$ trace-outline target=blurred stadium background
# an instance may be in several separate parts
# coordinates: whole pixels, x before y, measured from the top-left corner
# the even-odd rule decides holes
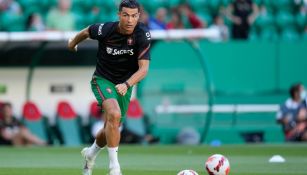
[[[307,2],[303,0],[253,0],[259,10],[257,17],[251,26],[248,39],[236,40],[231,37],[215,39],[216,32],[209,27],[214,25],[214,17],[219,14],[230,31],[233,24],[226,17],[226,10],[232,0],[189,0],[192,9],[203,23],[203,29],[194,29],[184,20],[184,29],[178,30],[152,31],[153,41],[151,52],[152,59],[149,73],[146,79],[140,83],[134,92],[143,110],[135,112],[134,107],[138,109],[138,103],[133,103],[125,126],[140,137],[150,135],[158,139],[159,146],[148,149],[155,149],[152,154],[164,154],[164,149],[172,152],[172,148],[160,146],[164,144],[178,144],[182,137],[189,143],[200,143],[201,147],[172,147],[185,153],[184,155],[176,155],[176,150],[171,159],[175,160],[193,155],[189,160],[200,160],[204,161],[206,156],[218,152],[230,156],[230,162],[234,164],[234,174],[305,174],[302,168],[306,160],[303,153],[307,145],[286,145],[281,126],[276,123],[276,113],[280,104],[288,98],[288,89],[293,83],[300,82],[307,86],[306,72],[307,28]],[[94,97],[91,93],[89,82],[96,64],[96,42],[90,41],[81,44],[77,53],[68,52],[66,46],[67,41],[75,32],[93,23],[117,20],[117,0],[72,0],[71,13],[75,22],[72,30],[56,31],[48,27],[48,14],[57,4],[57,0],[0,0],[0,102],[12,102],[15,117],[24,121],[31,131],[46,140],[51,139],[53,145],[61,145],[61,139],[57,141],[55,126],[59,128],[64,146],[80,146],[91,142],[90,128],[94,121],[95,110]],[[153,16],[161,6],[169,10],[180,6],[181,0],[140,0],[149,16]],[[268,166],[258,162],[267,160],[270,155],[282,153],[290,158],[289,171],[276,171],[280,166],[267,167],[261,170],[257,166]],[[129,173],[154,174],[173,174],[185,165],[180,163],[169,168],[161,163],[155,167],[141,168],[142,172],[137,172],[139,161]],[[4,174],[22,174],[22,171],[12,170],[15,166],[17,157],[10,148],[0,148],[1,155],[7,152],[6,157],[12,156],[8,164],[1,158],[1,168]],[[41,16],[44,28],[34,31],[27,26],[29,16],[34,14]],[[63,171],[52,171],[52,168],[61,168],[60,165],[51,166],[47,174],[55,173],[72,174],[69,169],[76,173],[76,165],[80,162],[75,162],[71,165],[63,166]],[[79,151],[73,148],[47,149],[45,150],[59,154]],[[26,169],[31,174],[36,174],[30,169],[41,167],[24,163],[17,167]],[[132,155],[133,149],[144,149],[140,147],[124,147],[123,154]],[[187,167],[203,171],[203,164],[194,166],[185,161]],[[17,149],[18,154],[32,154],[32,150]],[[250,163],[242,170],[238,162],[243,163],[250,158]],[[260,147],[245,146],[246,143],[264,143]],[[257,150],[254,154],[245,154],[244,149]],[[66,155],[68,163],[76,158],[71,155]],[[260,160],[248,157],[260,154]],[[224,144],[239,144],[240,146],[229,146],[223,147]],[[215,149],[206,145],[223,146]],[[56,163],[57,159],[45,156]],[[130,163],[123,166],[129,169]],[[195,151],[203,156],[197,157]],[[139,144],[148,144],[139,140]],[[148,160],[144,154],[142,160]],[[50,165],[41,165],[42,169]],[[292,150],[303,150],[296,153]],[[127,157],[123,161],[129,162]],[[170,19],[169,13],[166,19]]]

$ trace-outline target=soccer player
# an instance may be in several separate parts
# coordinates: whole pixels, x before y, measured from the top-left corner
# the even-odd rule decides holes
[[[118,13],[119,21],[115,22],[107,22],[103,24],[94,24],[80,31],[73,39],[69,40],[68,47],[71,51],[77,51],[77,45],[84,40],[88,38],[98,40],[97,64],[95,72],[91,81],[91,88],[96,98],[104,113],[106,119],[104,128],[100,130],[96,137],[95,142],[89,147],[84,148],[81,152],[85,159],[85,163],[83,171],[83,175],[91,175],[95,160],[100,150],[106,146],[109,154],[109,175],[122,175],[118,159],[118,149],[120,138],[119,126],[123,120],[130,101],[132,86],[136,84],[146,76],[149,66],[150,55],[149,52],[151,37],[149,32],[145,25],[138,21],[140,14],[140,4],[135,0],[123,0],[120,4]]]

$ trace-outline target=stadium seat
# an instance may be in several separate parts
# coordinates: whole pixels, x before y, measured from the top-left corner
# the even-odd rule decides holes
[[[277,41],[279,37],[278,33],[275,27],[273,25],[272,27],[268,27],[264,28],[260,31],[260,36],[259,36],[261,40],[268,41]]]
[[[57,110],[57,125],[58,125],[64,140],[64,144],[67,146],[78,146],[82,143],[81,138],[80,120],[78,117],[76,113],[69,103],[65,101],[62,101],[58,103]]]
[[[113,10],[114,11],[107,11],[101,10],[101,11],[98,15],[97,22],[101,22],[104,23],[102,22],[112,21],[116,21],[118,18],[116,12],[117,14],[117,12]]]
[[[2,109],[2,107],[4,103],[0,101],[0,112]],[[0,114],[0,120],[3,118],[2,113],[1,111]]]
[[[257,4],[259,6],[263,4],[263,0],[253,0],[253,3]]]
[[[96,101],[95,101],[91,103],[90,106],[89,122],[90,124],[91,125],[96,122],[101,120],[101,109],[102,111],[101,107],[98,106],[98,102]]]
[[[93,4],[92,0],[72,0],[72,10],[77,9],[79,9],[83,11],[84,12],[88,12],[90,10],[94,3]]]
[[[238,131],[240,134],[258,132],[263,134],[264,138],[264,142],[269,143],[274,143],[278,142],[280,143],[284,141],[283,134],[281,127],[281,126],[276,123],[276,121],[275,117],[276,113],[274,112],[272,113],[247,113],[237,114],[236,117],[236,122],[235,126]]]
[[[287,27],[292,26],[295,24],[295,19],[294,15],[289,12],[285,11],[280,11],[276,16],[276,23],[279,28],[280,29],[282,30]]]
[[[206,12],[210,12],[209,5],[209,0],[190,0],[188,1],[191,6],[193,10],[199,13]]]
[[[211,15],[205,12],[203,13],[197,13],[197,16],[204,22],[209,26],[213,23],[213,20]]]
[[[235,128],[231,127],[210,127],[210,128],[204,141],[203,142],[207,144],[213,144],[211,145],[220,144],[241,144],[245,143],[243,137],[239,134]]]
[[[168,0],[167,3],[167,7],[169,8],[173,8],[177,6],[181,3],[181,0]]]
[[[307,27],[307,17],[305,13],[305,15],[301,13],[298,13],[295,18],[297,19],[295,19],[296,21],[296,25],[297,25],[299,30],[302,31],[304,31],[305,27],[306,25]]]
[[[231,0],[222,0],[222,4],[225,8],[226,7],[233,1]]]
[[[276,0],[271,2],[273,3],[273,4],[275,8],[276,9],[284,11],[287,11],[292,12],[294,9],[294,1],[292,0]]]
[[[274,2],[271,0],[261,0],[264,2],[262,2],[265,7],[266,7],[269,12],[274,12]]]
[[[29,130],[40,138],[46,141],[48,141],[48,124],[46,118],[44,118],[37,106],[32,102],[29,101],[25,103],[23,107],[23,121],[26,126]]]
[[[234,125],[235,119],[235,115],[232,113],[214,113],[212,116],[211,123],[211,127],[232,127]]]
[[[211,9],[213,13],[215,11],[216,13],[221,5],[222,5],[223,1],[224,0],[209,0],[209,6]]]
[[[110,11],[114,10],[117,11],[117,9],[118,1],[116,0],[89,0],[93,2],[93,6],[95,6],[101,9],[102,10],[106,11]]]
[[[144,0],[140,0],[140,2],[149,13],[150,14],[155,14],[156,10],[160,7],[167,7],[168,5],[168,1],[166,0],[150,0],[152,1]]]
[[[145,124],[143,119],[144,115],[142,108],[138,100],[136,99],[134,99],[130,101],[130,102],[127,113],[125,123],[125,127],[130,131],[140,136],[145,136],[146,132]]]
[[[262,14],[258,16],[255,22],[256,27],[260,29],[260,30],[264,30],[262,29],[269,27],[273,27],[275,25],[274,22],[274,18],[273,14],[269,13],[265,13],[267,14]]]
[[[23,9],[26,9],[32,6],[35,6],[39,5],[40,1],[41,0],[18,0],[19,3]]]
[[[82,11],[75,9],[73,12],[75,19],[76,29],[79,30],[80,30],[86,27],[87,25],[87,18],[86,16]]]
[[[245,126],[248,128],[256,127],[264,128],[274,126],[278,125],[277,124],[275,118],[276,113],[240,113],[235,116],[236,126]]]
[[[24,31],[25,27],[25,20],[24,16],[16,14],[7,13],[3,13],[1,17],[0,24],[2,25],[2,29],[5,31],[11,31],[9,32],[18,31]]]
[[[296,30],[295,28],[289,27],[291,28],[287,28],[282,31],[281,35],[281,39],[284,41],[298,41],[300,39],[300,35],[299,34]]]

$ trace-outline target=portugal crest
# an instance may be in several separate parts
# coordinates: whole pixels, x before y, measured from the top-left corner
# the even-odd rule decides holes
[[[109,88],[106,88],[106,90],[110,95],[112,92],[113,91]]]
[[[133,45],[134,43],[134,41],[132,37],[129,37],[127,40],[127,44],[129,45]]]

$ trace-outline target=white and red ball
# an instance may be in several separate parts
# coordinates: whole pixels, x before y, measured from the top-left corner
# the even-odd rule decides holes
[[[192,170],[184,170],[180,171],[177,175],[198,175],[198,173],[196,171]]]
[[[228,159],[224,156],[220,154],[215,154],[211,156],[210,156],[206,162],[205,165],[205,167],[209,175],[228,175],[230,170],[230,165]]]

